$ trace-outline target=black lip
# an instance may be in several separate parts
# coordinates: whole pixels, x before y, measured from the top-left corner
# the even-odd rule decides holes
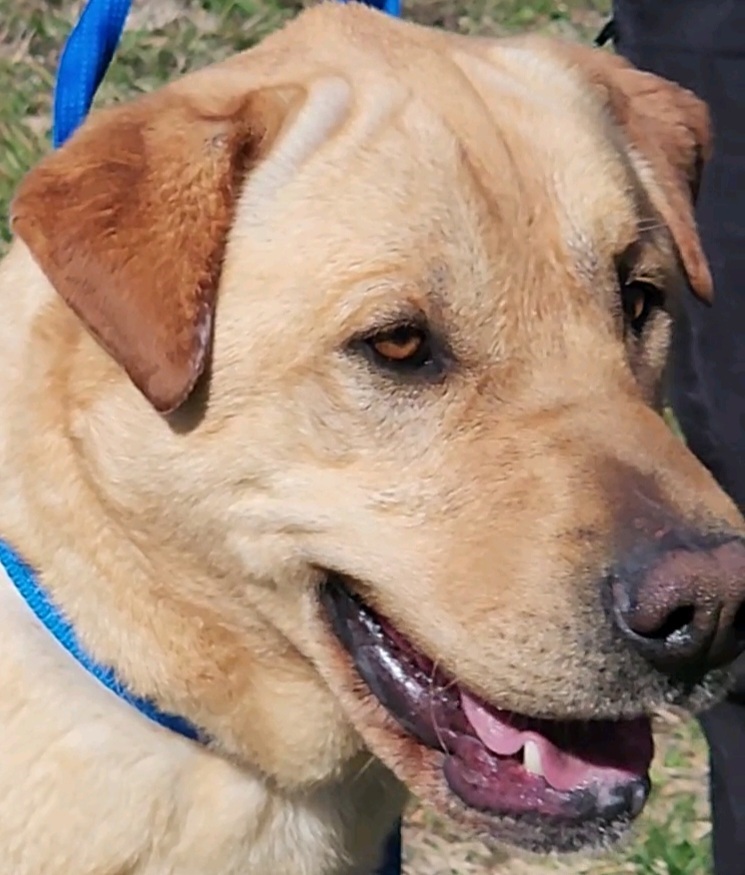
[[[558,792],[540,779],[541,810],[527,810],[509,777],[518,770],[523,784],[525,775],[520,764],[491,754],[476,737],[462,709],[459,690],[428,658],[409,647],[397,647],[396,634],[352,590],[353,583],[340,576],[330,575],[321,592],[321,600],[336,636],[350,656],[359,674],[371,692],[405,731],[423,745],[441,754],[443,776],[451,791],[470,809],[495,817],[508,819],[532,832],[532,825],[545,831],[541,843],[557,850],[573,851],[594,843],[592,836],[604,829],[622,831],[641,811],[651,790],[648,776],[605,790],[601,796],[589,790]],[[535,850],[535,840],[527,839],[519,827],[515,835],[508,826],[507,832],[498,828],[501,838]],[[494,788],[495,780],[503,792],[495,801]]]
[[[408,734],[431,749],[442,750],[444,739],[433,729],[433,724],[446,725],[454,720],[457,728],[464,732],[468,732],[468,724],[460,706],[457,691],[426,657],[415,658],[394,646],[374,613],[343,583],[342,579],[334,576],[323,589],[321,597],[337,637],[354,661],[357,670],[371,691]],[[415,719],[424,711],[428,718],[424,720]]]

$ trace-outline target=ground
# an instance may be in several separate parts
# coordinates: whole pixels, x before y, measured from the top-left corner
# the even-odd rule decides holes
[[[414,803],[408,817],[405,839],[407,875],[547,875],[552,872],[567,875],[702,875],[710,869],[705,746],[694,722],[666,713],[659,718],[658,751],[654,766],[655,794],[629,845],[611,858],[542,861],[495,853]],[[185,71],[245,48],[307,4],[280,0],[135,0],[121,49],[99,95],[99,102],[110,102],[153,87]],[[0,254],[7,240],[7,202],[22,173],[48,148],[49,112],[54,70],[61,46],[81,4],[67,0],[0,0],[0,201]],[[609,0],[471,0],[410,0],[404,3],[405,15],[416,20],[465,32],[496,34],[515,30],[536,29],[585,40],[591,39],[607,18]]]

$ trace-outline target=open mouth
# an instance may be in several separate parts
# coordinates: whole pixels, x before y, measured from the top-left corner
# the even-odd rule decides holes
[[[321,594],[335,633],[368,688],[407,734],[434,754],[449,791],[470,809],[490,816],[497,837],[536,849],[538,845],[571,852],[618,834],[641,812],[650,791],[648,772],[653,756],[651,721],[645,717],[621,721],[549,720],[507,711],[481,700],[450,678],[351,591],[343,578],[332,576]],[[519,828],[502,830],[497,827],[505,819]],[[542,830],[540,840],[533,836],[535,828]]]

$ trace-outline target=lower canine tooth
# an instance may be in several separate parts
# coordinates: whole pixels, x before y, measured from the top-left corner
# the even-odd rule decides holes
[[[536,742],[530,740],[525,743],[523,753],[523,765],[526,771],[537,776],[543,776],[544,772],[541,760],[540,750]]]

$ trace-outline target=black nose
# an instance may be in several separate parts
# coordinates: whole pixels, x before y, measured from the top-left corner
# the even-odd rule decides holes
[[[617,566],[609,581],[613,620],[627,641],[655,667],[671,675],[699,678],[712,669],[730,663],[745,650],[745,544],[736,538],[706,547],[705,541],[673,536],[665,539],[667,544],[657,544],[638,551]]]

